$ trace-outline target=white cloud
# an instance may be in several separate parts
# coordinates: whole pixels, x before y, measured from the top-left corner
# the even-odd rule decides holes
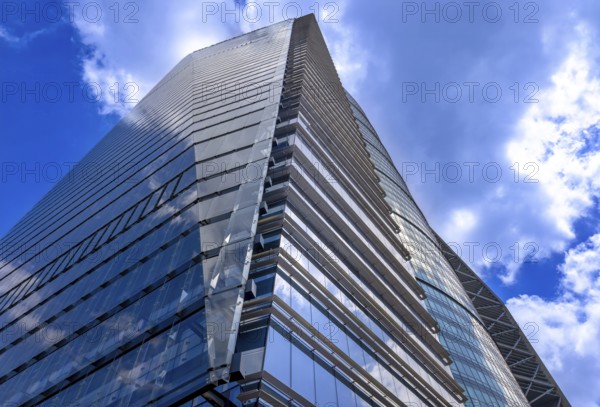
[[[503,266],[499,277],[506,284],[514,283],[524,262],[531,261],[531,253],[537,261],[566,250],[575,238],[574,223],[590,213],[600,195],[600,84],[600,79],[594,65],[596,56],[592,32],[581,23],[573,29],[567,52],[553,74],[550,83],[535,95],[539,102],[529,105],[515,125],[511,134],[504,146],[506,152],[503,162],[497,163],[504,173],[498,182],[481,184],[477,201],[462,202],[457,212],[450,213],[441,231],[445,239],[457,242],[478,242],[475,255],[467,259],[465,246],[461,256],[476,269],[487,270],[492,263]],[[472,225],[458,215],[467,210],[478,222]],[[496,250],[484,251],[486,246],[499,248],[502,254],[496,258]],[[518,167],[518,178],[514,180]]]
[[[20,37],[15,35],[11,34],[6,27],[0,26],[0,38],[10,45],[14,47],[23,47],[33,40],[37,37],[41,35],[45,34],[51,30],[47,29],[42,29],[27,33]]]
[[[361,43],[359,33],[348,25],[343,23],[344,19],[344,11],[347,7],[347,3],[338,1],[335,4],[337,8],[328,8],[321,16],[323,23],[321,25],[339,76],[345,88],[354,96],[358,93],[360,86],[367,78],[368,66],[368,62],[371,59],[368,51]]]
[[[10,44],[15,43],[16,43],[20,40],[18,38],[10,34],[7,30],[7,29],[1,26],[0,27],[0,38],[1,38]]]
[[[93,56],[85,59],[83,62],[83,77],[86,82],[90,98],[99,102],[101,107],[100,112],[104,114],[116,113],[122,116],[128,112],[141,98],[141,91],[145,91],[150,88],[130,73],[122,69],[116,68],[106,64],[104,57],[95,52]]]
[[[89,84],[101,90],[100,105],[100,114],[114,113],[122,115],[132,108],[174,65],[191,52],[230,37],[231,27],[217,19],[203,18],[201,3],[191,0],[184,0],[176,2],[152,2],[136,3],[140,9],[121,10],[117,18],[113,10],[114,2],[110,0],[96,1],[103,11],[101,20],[95,22],[86,17],[83,12],[73,12],[73,24],[80,35],[82,41],[91,51],[84,56],[82,62],[82,78]]]
[[[517,125],[517,136],[507,145],[507,154],[511,161],[523,164],[531,161],[539,171],[535,176],[539,181],[539,196],[532,202],[539,207],[535,215],[547,225],[535,238],[551,252],[562,251],[575,236],[573,226],[576,221],[587,214],[594,204],[594,198],[600,196],[600,149],[597,132],[600,128],[600,80],[593,70],[594,49],[589,30],[582,24],[576,27],[577,36],[570,46],[570,52],[552,78],[552,86],[539,94],[540,103],[532,106]],[[510,282],[515,277],[510,275],[506,277]]]
[[[508,301],[507,305],[521,326],[529,322],[535,323],[538,328],[533,345],[563,390],[574,406],[590,407],[600,405],[600,388],[597,381],[600,376],[600,234],[596,234],[567,252],[564,262],[561,267],[561,295],[557,298],[549,301],[536,296],[521,295]]]
[[[101,20],[93,22],[81,12],[73,12],[73,23],[80,35],[83,43],[92,50],[82,60],[83,79],[101,92],[99,97],[101,114],[115,113],[121,116],[127,112],[173,67],[187,54],[237,35],[298,15],[314,12],[315,2],[307,1],[275,3],[266,1],[250,1],[244,6],[236,5],[233,0],[222,2],[198,2],[194,0],[182,0],[175,2],[149,2],[139,3],[139,10],[121,10],[117,19],[113,9],[115,3],[111,0],[97,1],[103,11]],[[335,8],[321,6],[319,21],[331,51],[342,81],[351,90],[355,90],[357,86],[366,76],[368,55],[351,29],[340,22],[343,15],[344,3],[337,3]],[[260,9],[260,19],[255,11]]]
[[[467,233],[471,231],[476,225],[477,221],[475,214],[471,211],[467,209],[459,209],[453,211],[451,215],[450,224],[447,226],[450,231],[451,229],[454,236],[462,236]]]

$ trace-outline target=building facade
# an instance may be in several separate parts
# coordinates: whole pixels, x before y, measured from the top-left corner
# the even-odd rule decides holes
[[[504,353],[481,305],[474,299],[470,275],[428,225],[360,106],[344,91],[313,15],[272,25],[195,52],[183,59],[123,120],[0,241],[0,400],[12,406],[94,406],[199,405],[390,406],[569,406],[512,318],[513,335],[528,346],[527,352]],[[541,375],[527,382],[528,366],[536,366]]]
[[[399,226],[401,240],[411,254],[411,263],[415,271],[416,279],[426,292],[426,308],[440,325],[440,341],[450,353],[454,362],[451,366],[453,375],[465,391],[468,398],[467,405],[482,406],[569,406],[568,402],[522,331],[504,304],[470,268],[452,250],[431,228],[417,205],[366,115],[351,95],[347,94],[361,133],[392,212],[392,216]]]

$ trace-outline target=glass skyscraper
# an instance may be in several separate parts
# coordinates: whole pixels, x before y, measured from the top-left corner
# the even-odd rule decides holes
[[[0,241],[0,399],[6,406],[340,406],[570,406],[502,303],[430,228],[361,107],[344,91],[313,15],[275,24],[195,52],[183,59],[115,128]]]

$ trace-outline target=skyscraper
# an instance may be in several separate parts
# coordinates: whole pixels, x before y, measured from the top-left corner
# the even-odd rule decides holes
[[[0,271],[0,398],[9,405],[39,406],[254,405],[383,406],[528,405],[568,405],[553,382],[536,355],[502,354],[481,304],[470,296],[476,274],[469,274],[427,224],[362,109],[343,89],[313,15],[269,26],[198,51],[184,58],[114,129],[1,240]],[[535,362],[544,375],[531,380],[547,382],[549,391],[534,400],[504,358],[519,367]],[[516,326],[515,337],[524,337]]]

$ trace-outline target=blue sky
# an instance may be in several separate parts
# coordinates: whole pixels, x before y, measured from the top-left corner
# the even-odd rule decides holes
[[[522,325],[532,321],[540,327],[534,344],[575,406],[600,406],[600,231],[598,227],[600,186],[600,32],[600,3],[592,0],[559,1],[433,2],[348,0],[328,2],[238,2],[238,13],[233,2],[159,1],[115,2],[111,0],[62,4],[50,2],[3,2],[0,12],[0,143],[0,235],[4,235],[143,95],[187,53],[281,19],[318,11],[318,18],[343,83],[365,109],[433,227],[463,256],[504,300]]]

